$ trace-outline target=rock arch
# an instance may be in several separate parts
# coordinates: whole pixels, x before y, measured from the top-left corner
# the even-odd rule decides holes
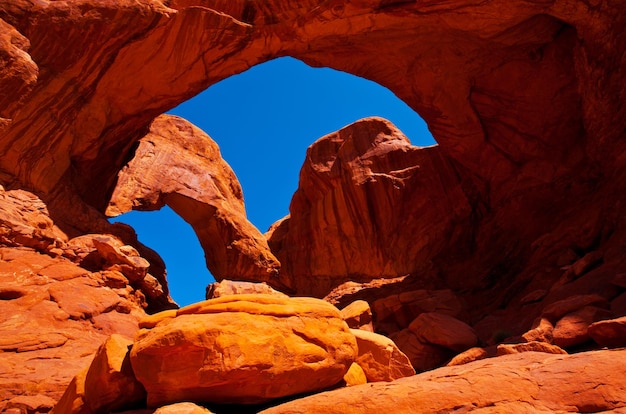
[[[103,214],[117,176],[133,145],[147,133],[153,118],[221,79],[277,56],[291,55],[311,65],[328,66],[371,79],[391,89],[425,118],[440,145],[436,155],[450,164],[472,209],[468,221],[459,224],[469,229],[462,242],[426,259],[439,263],[433,269],[449,282],[470,288],[492,286],[500,279],[509,280],[535,252],[532,241],[561,226],[576,228],[581,216],[571,205],[592,205],[595,216],[601,216],[596,194],[600,177],[606,193],[615,194],[622,169],[619,156],[623,151],[624,111],[624,61],[613,52],[624,48],[623,17],[617,5],[556,1],[533,3],[522,1],[504,4],[463,1],[452,3],[367,1],[284,4],[272,1],[262,3],[189,1],[91,4],[87,1],[32,3],[10,0],[0,7],[6,54],[16,76],[3,77],[1,87],[6,104],[2,113],[1,180],[6,186],[31,188],[48,203],[51,215],[66,232],[77,234],[109,228]],[[590,248],[586,238],[598,239],[604,225],[596,219],[590,231],[573,232],[562,243]],[[471,264],[476,275],[459,282],[455,275]],[[481,259],[474,263],[462,246]]]

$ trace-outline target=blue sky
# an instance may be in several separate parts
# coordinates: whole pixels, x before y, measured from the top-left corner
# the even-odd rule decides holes
[[[202,129],[218,143],[224,159],[230,164],[242,185],[248,218],[263,233],[276,221],[288,214],[290,200],[297,187],[299,174],[307,147],[320,137],[337,130],[359,119],[370,116],[380,116],[388,119],[404,132],[414,145],[432,145],[434,141],[422,119],[410,108],[387,89],[371,81],[327,68],[312,68],[293,58],[280,58],[254,67],[243,73],[229,78],[212,86],[202,93],[168,112],[183,117]],[[167,207],[157,212],[130,212],[113,220],[128,223],[135,228],[141,242],[157,251],[165,259],[172,298],[181,306],[203,300],[206,285],[214,280],[205,266],[203,251],[191,227]]]

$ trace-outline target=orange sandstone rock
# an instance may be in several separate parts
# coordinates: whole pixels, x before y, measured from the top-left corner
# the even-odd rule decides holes
[[[407,328],[416,335],[421,341],[435,345],[439,345],[457,352],[461,352],[477,345],[478,339],[473,329],[468,325],[448,315],[432,312],[420,314]]]
[[[361,300],[356,300],[341,310],[342,317],[346,322],[350,328],[363,330],[371,332],[375,332],[372,323],[372,312],[368,302]]]
[[[437,148],[419,148],[411,145],[408,139],[392,124],[382,118],[367,118],[321,138],[310,146],[300,175],[299,187],[292,199],[289,216],[269,232],[269,245],[281,264],[281,274],[293,280],[296,291],[301,294],[323,296],[332,288],[347,280],[365,281],[382,277],[396,277],[417,271],[423,258],[435,254],[443,246],[428,237],[430,233],[451,234],[455,231],[452,224],[453,214],[469,214],[469,207],[450,165]],[[405,220],[410,215],[420,216],[420,220]],[[428,201],[422,194],[429,194]],[[443,215],[443,211],[455,213]]]
[[[142,210],[156,210],[167,204],[193,227],[205,252],[208,268],[217,279],[232,278],[263,282],[271,281],[274,285],[278,285],[277,277],[280,265],[269,250],[265,238],[246,218],[241,187],[232,170],[222,158],[217,144],[203,132],[183,119],[163,114],[154,120],[147,135],[141,139],[132,159],[120,172],[107,212],[112,217],[133,209]]]
[[[477,361],[458,367],[447,367],[390,382],[384,382],[340,389],[296,400],[262,411],[265,414],[322,412],[332,414],[387,412],[403,414],[463,411],[470,412],[513,412],[517,413],[556,412],[597,412],[623,409],[626,405],[621,396],[626,390],[626,379],[623,374],[626,365],[625,350],[588,352],[572,355],[558,355],[530,352]]]
[[[603,346],[614,347],[621,347],[626,346],[626,316],[609,320],[598,321],[592,324],[588,327],[588,333],[594,341]]]
[[[493,2],[285,1],[249,2],[182,0],[39,1],[3,0],[0,7],[0,181],[22,205],[26,223],[47,209],[50,219],[13,226],[18,216],[2,210],[0,242],[17,254],[3,254],[1,324],[4,333],[1,387],[2,399],[12,398],[28,384],[38,384],[32,393],[55,394],[85,362],[105,336],[87,319],[71,319],[47,293],[51,279],[75,276],[55,270],[45,277],[39,273],[44,263],[74,262],[78,252],[64,245],[67,238],[89,234],[107,234],[111,228],[103,216],[117,177],[155,117],[222,79],[277,56],[294,56],[316,66],[328,66],[382,83],[424,117],[440,146],[419,150],[407,144],[383,121],[365,121],[331,136],[348,144],[340,154],[320,145],[311,153],[336,168],[325,172],[325,163],[308,163],[300,194],[294,198],[291,218],[275,228],[271,243],[285,266],[281,283],[324,296],[332,286],[347,280],[408,277],[407,291],[448,289],[469,304],[453,316],[470,323],[483,339],[505,326],[514,336],[527,332],[546,305],[578,295],[599,295],[592,302],[578,301],[573,309],[566,303],[544,315],[550,323],[587,305],[603,307],[624,292],[610,280],[625,267],[626,105],[625,17],[620,1]],[[96,280],[115,290],[123,300],[110,314],[139,310],[143,292],[135,286],[117,287],[124,279],[104,277],[102,269],[85,268]],[[558,395],[579,411],[609,410],[615,407],[584,392]],[[404,329],[419,314],[406,302],[391,314],[385,333]],[[144,298],[152,311],[171,307],[163,276],[151,269],[164,294]],[[519,411],[533,404],[518,405],[515,400],[498,401],[503,410]],[[307,218],[305,202],[326,199]],[[572,273],[559,268],[587,256]],[[241,248],[246,264],[254,249]],[[363,136],[347,139],[344,133],[361,131]],[[552,381],[550,393],[565,388]],[[29,188],[37,197],[16,194]],[[291,253],[286,242],[298,241]],[[331,189],[305,183],[327,183]],[[353,145],[373,142],[374,148]],[[613,308],[623,309],[623,298]]]
[[[136,380],[130,363],[129,352],[132,341],[119,335],[114,334],[99,348],[86,374],[85,381],[85,399],[92,412],[113,411],[143,402],[146,396],[144,387]]]
[[[497,356],[526,352],[543,352],[553,354],[567,354],[567,352],[561,348],[556,345],[549,344],[544,342],[525,342],[527,343],[509,344],[501,344],[497,346]]]
[[[483,359],[489,357],[489,352],[483,348],[475,347],[467,350],[457,355],[449,361],[446,365],[447,366],[463,365],[474,361]]]
[[[404,329],[390,336],[393,341],[398,347],[409,359],[414,369],[418,372],[428,371],[441,366],[455,354],[450,350],[440,346],[426,343],[420,340],[413,332],[408,329]]]
[[[358,352],[356,362],[363,370],[367,378],[368,382],[387,381],[391,381],[408,376],[414,375],[415,371],[408,358],[396,345],[392,340],[384,336],[371,332],[365,331],[358,329],[351,329],[357,340]]]
[[[343,380],[346,386],[351,386],[363,384],[367,383],[368,381],[366,374],[361,366],[357,363],[353,362],[350,367],[346,374],[344,375]]]
[[[154,411],[154,414],[212,414],[209,410],[192,403],[188,402],[181,402],[161,407]]]
[[[52,220],[45,203],[33,194],[24,191],[0,189],[0,259],[0,367],[0,411],[10,406],[33,407],[42,404],[42,412],[50,401],[37,396],[42,396],[56,401],[63,393],[74,376],[88,366],[96,351],[109,335],[116,332],[132,337],[138,329],[138,320],[144,316],[145,295],[131,286],[129,280],[120,273],[116,274],[104,269],[106,263],[95,261],[87,265],[85,258],[91,254],[89,248],[72,243]]]
[[[285,298],[269,295],[233,295],[202,302],[180,309],[175,318],[165,318],[150,329],[145,329],[138,335],[131,352],[131,362],[137,378],[146,388],[148,395],[148,405],[154,407],[179,401],[250,404],[263,402],[299,393],[317,391],[336,384],[341,380],[356,357],[357,349],[355,339],[335,307],[321,300],[306,298]]]
[[[284,297],[288,296],[272,288],[265,283],[258,283],[227,280],[222,280],[222,281],[209,284],[206,289],[206,298],[207,300],[229,295],[246,294],[269,294]]]
[[[611,311],[591,306],[587,306],[564,316],[557,322],[553,332],[553,344],[565,348],[583,344],[591,339],[588,333],[588,327],[595,322],[604,319],[610,319],[612,315]]]

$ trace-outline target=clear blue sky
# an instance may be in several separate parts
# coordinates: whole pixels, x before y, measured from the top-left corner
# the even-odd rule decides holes
[[[299,174],[307,147],[320,137],[337,130],[359,119],[370,116],[380,116],[388,119],[404,132],[414,145],[432,145],[434,141],[422,119],[411,109],[387,89],[371,81],[327,68],[312,68],[293,58],[280,58],[257,66],[212,86],[199,95],[168,112],[185,118],[206,132],[219,144],[223,157],[233,169],[242,185],[248,218],[263,233],[276,221],[288,214],[290,200],[297,187]],[[158,252],[165,259],[172,298],[181,306],[203,300],[206,285],[214,280],[205,266],[203,251],[191,227],[167,207],[157,212],[132,212],[114,219],[134,226],[141,241]]]

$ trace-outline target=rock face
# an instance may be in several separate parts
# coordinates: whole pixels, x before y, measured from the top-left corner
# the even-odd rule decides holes
[[[86,367],[102,342],[111,334],[116,333],[132,338],[137,330],[139,319],[145,316],[144,309],[149,307],[146,299],[162,307],[166,304],[173,305],[160,282],[148,272],[152,267],[135,249],[113,234],[93,234],[71,239],[52,222],[44,203],[33,194],[22,190],[6,191],[0,188],[0,327],[0,409],[12,407],[38,407],[48,398],[47,410],[52,406],[48,403],[58,399],[77,372]],[[124,227],[110,226],[112,232],[123,233]]]
[[[309,149],[301,172],[299,187],[294,196],[290,207],[291,215],[270,229],[269,241],[271,248],[281,263],[281,274],[294,280],[296,290],[305,294],[323,296],[333,287],[346,280],[367,280],[383,277],[394,277],[415,272],[425,260],[441,250],[443,240],[432,240],[431,234],[445,234],[445,239],[457,237],[453,223],[455,216],[468,216],[471,211],[452,166],[441,157],[437,147],[422,149],[411,145],[407,138],[389,122],[379,118],[369,118],[357,122],[337,132],[319,139]],[[415,215],[421,220],[411,220]],[[295,277],[303,274],[309,277]]]
[[[163,114],[154,120],[150,127],[150,132],[140,140],[133,159],[121,171],[107,211],[108,215],[114,216],[133,210],[156,210],[167,204],[195,229],[206,256],[207,266],[216,279],[233,278],[272,283],[277,287],[279,264],[270,251],[265,238],[246,218],[241,187],[232,170],[222,158],[217,144],[203,132],[183,119]]]
[[[357,348],[355,339],[335,307],[321,300],[306,298],[283,298],[271,295],[233,295],[198,303],[178,310],[175,315],[166,311],[159,322],[158,315],[143,324],[151,328],[142,330],[135,340],[130,356],[135,375],[147,390],[149,406],[155,407],[180,401],[193,401],[219,403],[255,404],[291,395],[321,390],[340,382],[356,358]]]
[[[557,356],[533,352],[499,357],[497,364],[490,360],[482,360],[458,367],[448,367],[387,383],[367,384],[324,393],[287,403],[261,412],[265,414],[288,413],[292,414],[318,412],[343,414],[348,413],[392,412],[397,413],[423,413],[463,411],[532,413],[567,412],[598,412],[609,411],[626,406],[625,402],[615,396],[622,395],[626,390],[626,379],[622,373],[626,367],[624,351],[616,351],[599,351],[569,356],[561,355]],[[577,377],[577,381],[565,380]],[[463,368],[460,376],[458,368]]]
[[[2,106],[1,181],[8,185],[31,188],[46,202],[56,223],[67,233],[92,232],[107,205],[118,174],[156,116],[221,79],[276,56],[290,55],[317,66],[328,66],[383,83],[424,117],[440,146],[419,151],[400,139],[384,140],[394,148],[367,151],[355,144],[351,155],[348,144],[338,157],[331,148],[334,138],[324,139],[307,170],[325,170],[317,161],[366,159],[374,164],[350,171],[335,169],[350,186],[341,191],[336,184],[316,194],[306,182],[330,183],[329,177],[305,175],[287,226],[274,234],[275,249],[288,280],[311,280],[296,289],[322,295],[342,280],[411,274],[434,283],[442,280],[451,287],[476,290],[515,285],[501,293],[501,302],[567,250],[582,257],[623,235],[615,231],[621,207],[614,199],[622,194],[625,111],[624,107],[626,66],[620,51],[624,49],[624,19],[619,5],[603,0],[593,7],[582,1],[497,4],[463,1],[444,4],[365,1],[341,5],[312,2],[285,4],[275,0],[261,4],[220,2],[209,6],[198,0],[136,2],[124,0],[93,4],[88,0],[67,3],[8,0],[0,8],[2,23]],[[339,210],[322,221],[304,216],[309,202],[321,203],[324,198]],[[365,136],[395,136],[388,126],[378,127],[370,120],[347,131],[370,129]],[[349,256],[331,269],[323,258],[327,243]],[[292,248],[278,240],[296,240],[298,234],[307,237]],[[605,265],[618,259],[609,251],[602,255]],[[354,245],[331,238],[353,235]],[[551,284],[560,277],[554,268],[548,271]],[[403,229],[418,231],[408,238]],[[325,227],[328,237],[316,230]]]

